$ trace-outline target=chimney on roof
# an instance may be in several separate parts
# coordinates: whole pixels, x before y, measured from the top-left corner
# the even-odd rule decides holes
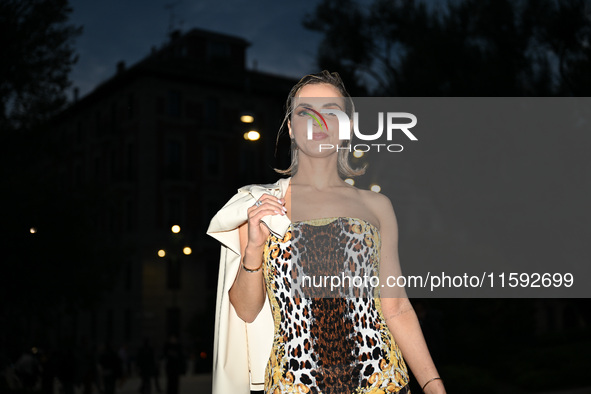
[[[177,29],[170,33],[170,37],[171,41],[174,41],[180,38],[181,36],[181,30]]]
[[[125,62],[123,61],[119,61],[117,64],[117,74],[121,74],[124,70],[125,72]]]

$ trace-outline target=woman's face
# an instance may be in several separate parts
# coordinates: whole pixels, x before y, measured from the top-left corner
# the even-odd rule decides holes
[[[341,142],[338,137],[339,131],[338,119],[336,115],[319,113],[324,109],[336,109],[345,112],[345,101],[338,89],[331,85],[322,83],[323,84],[312,84],[302,87],[293,101],[293,109],[292,114],[288,122],[289,133],[291,138],[295,138],[295,142],[302,153],[317,157],[322,157],[337,151],[336,148]],[[311,122],[312,130],[312,139],[308,139],[308,126]]]

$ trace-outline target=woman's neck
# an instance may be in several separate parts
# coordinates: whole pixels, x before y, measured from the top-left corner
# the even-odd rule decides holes
[[[292,178],[291,183],[295,185],[304,185],[311,186],[319,190],[321,190],[336,186],[342,186],[343,182],[338,173],[335,159],[329,158],[319,159],[303,158],[298,164],[298,169],[296,174]]]

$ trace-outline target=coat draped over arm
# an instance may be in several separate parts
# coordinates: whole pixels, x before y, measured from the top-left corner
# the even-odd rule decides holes
[[[239,318],[229,299],[229,291],[233,284],[241,263],[239,232],[238,227],[248,220],[247,211],[264,193],[280,198],[284,198],[291,178],[284,178],[273,184],[261,185],[250,185],[240,188],[237,192],[211,220],[207,233],[221,243],[221,249],[216,304],[213,365],[213,394],[249,394],[251,390],[263,390],[266,365],[272,349],[274,327],[270,304],[267,297],[261,311],[253,323],[247,323]],[[290,227],[291,222],[286,215],[269,215],[262,219],[272,233],[282,238]]]

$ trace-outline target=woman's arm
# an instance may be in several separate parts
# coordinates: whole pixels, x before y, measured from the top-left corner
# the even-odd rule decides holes
[[[238,316],[247,323],[254,321],[264,304],[266,293],[262,266],[264,245],[270,233],[265,224],[261,221],[264,216],[278,214],[285,215],[284,200],[267,194],[260,198],[261,206],[254,205],[248,209],[248,221],[239,227],[241,263],[234,283],[229,291],[229,300],[234,307]]]
[[[382,293],[381,301],[382,309],[386,322],[408,365],[421,387],[426,386],[424,392],[428,394],[445,393],[445,388],[441,379],[430,380],[439,376],[428,349],[416,314],[403,288],[387,288]],[[380,283],[386,283],[387,276],[397,276],[401,274],[398,252],[398,228],[395,214],[389,199],[382,195],[377,195],[376,202],[373,206],[380,209],[380,231],[382,244],[381,248],[380,273]]]
[[[417,316],[408,299],[399,299],[387,298],[382,300],[382,306],[388,327],[402,352],[404,358],[422,388],[429,381],[424,391],[426,394],[446,393],[442,380],[438,379],[429,382],[431,379],[439,377],[439,375],[431,357],[423,335]]]

